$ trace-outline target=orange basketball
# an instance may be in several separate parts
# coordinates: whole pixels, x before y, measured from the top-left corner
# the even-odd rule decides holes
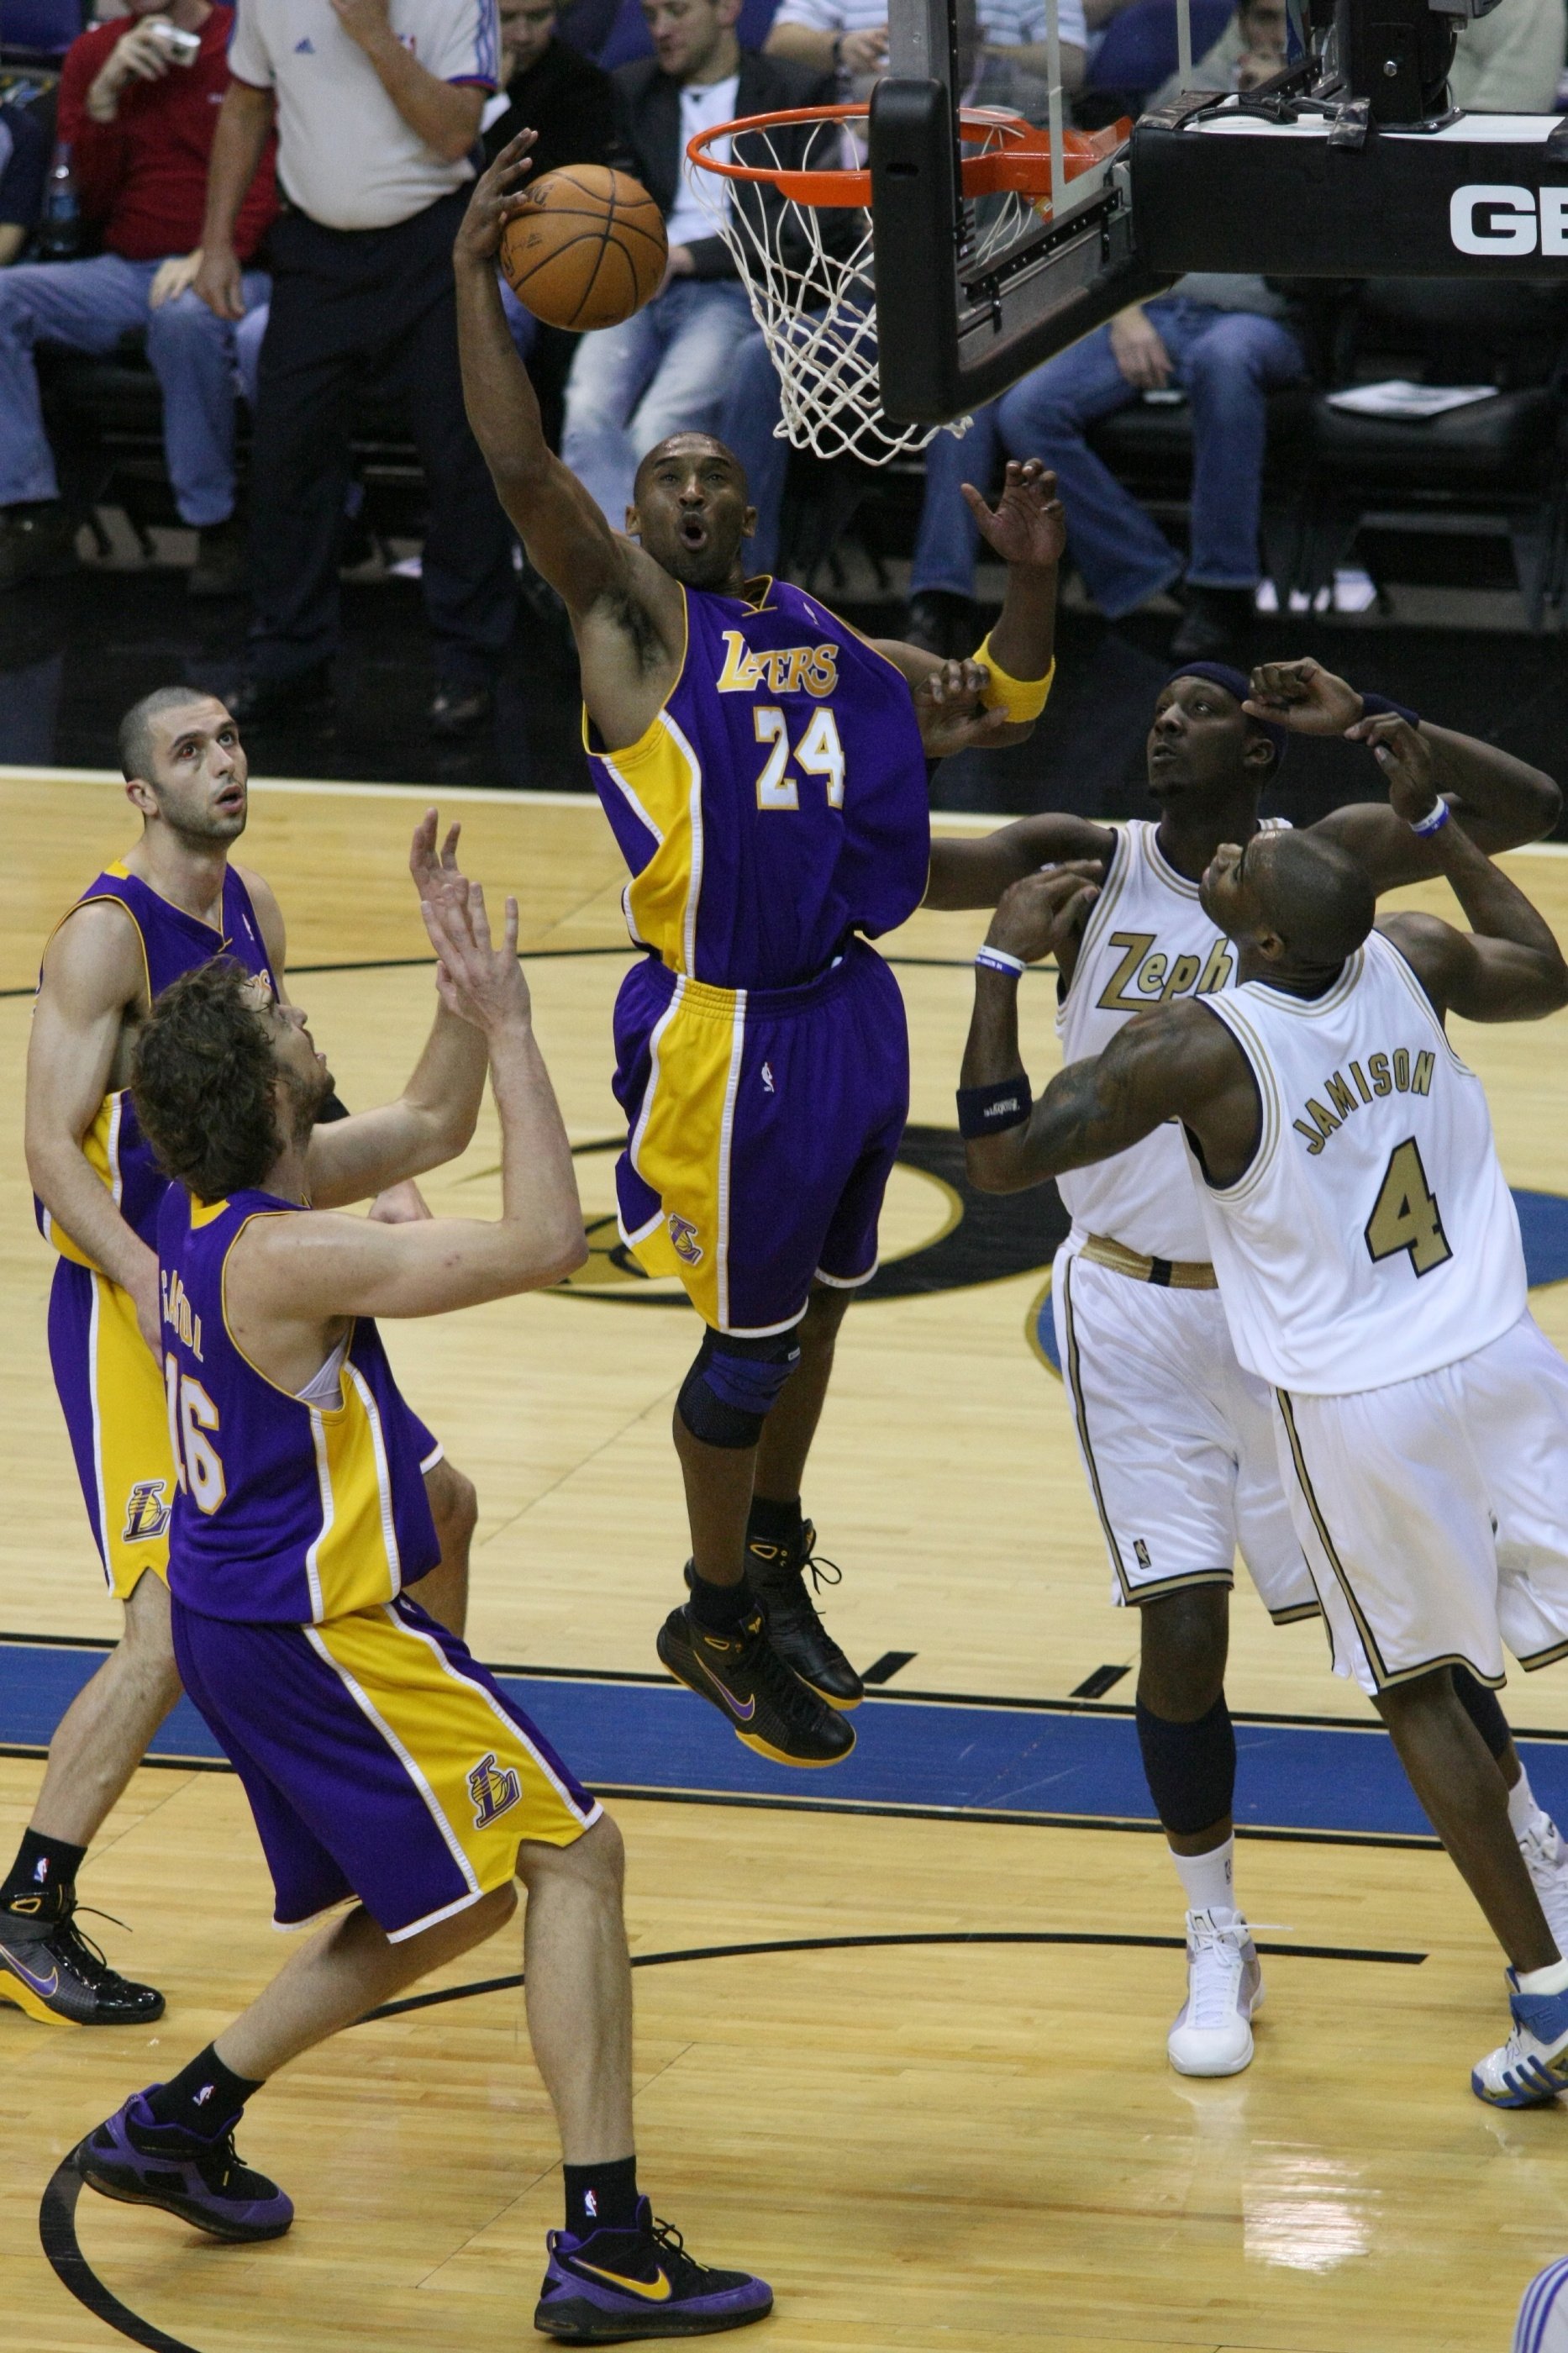
[[[500,247],[501,270],[520,300],[542,322],[559,328],[584,331],[614,327],[635,314],[660,287],[666,265],[667,238],[660,209],[644,187],[631,175],[601,165],[581,164],[554,169],[523,190],[524,208],[507,224]]]

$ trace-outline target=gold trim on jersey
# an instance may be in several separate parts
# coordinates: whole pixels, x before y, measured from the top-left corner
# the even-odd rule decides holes
[[[1405,986],[1419,1009],[1436,1034],[1453,1068],[1466,1077],[1473,1079],[1478,1075],[1457,1053],[1448,1036],[1444,1023],[1415,972],[1395,943],[1380,930],[1373,934],[1393,954],[1394,973]]]
[[[1275,1075],[1265,1049],[1240,1004],[1242,991],[1215,993],[1203,1000],[1208,1009],[1228,1028],[1252,1073],[1258,1094],[1260,1110],[1259,1140],[1254,1155],[1239,1177],[1227,1187],[1211,1185],[1205,1175],[1203,1180],[1209,1194],[1217,1201],[1238,1202],[1246,1198],[1262,1178],[1278,1150],[1284,1125],[1283,1112]]]
[[[1483,1685],[1495,1691],[1506,1683],[1506,1674],[1489,1674],[1461,1652],[1446,1652],[1397,1671],[1388,1669],[1369,1621],[1358,1601],[1347,1572],[1331,1538],[1308,1472],[1289,1393],[1277,1387],[1275,1392],[1287,1433],[1298,1482],[1331,1570],[1348,1607],[1378,1691],[1412,1682],[1444,1667],[1463,1666]]]
[[[1079,1254],[1086,1260],[1135,1281],[1179,1290],[1217,1290],[1217,1277],[1212,1264],[1205,1261],[1175,1261],[1142,1254],[1110,1237],[1089,1234]]]
[[[1064,1025],[1069,1000],[1090,955],[1098,952],[1105,925],[1126,883],[1131,862],[1130,825],[1120,824],[1104,828],[1112,832],[1116,842],[1100,893],[1091,908],[1079,940],[1071,975],[1059,987],[1055,1023],[1059,1032]]]

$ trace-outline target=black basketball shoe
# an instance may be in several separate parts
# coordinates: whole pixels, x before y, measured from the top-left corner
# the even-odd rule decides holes
[[[749,1535],[747,1545],[747,1581],[765,1617],[771,1643],[793,1672],[835,1711],[853,1710],[865,1696],[862,1680],[822,1623],[814,1597],[823,1585],[838,1585],[842,1573],[836,1563],[815,1555],[816,1530],[810,1520],[804,1520],[797,1538],[783,1545]],[[812,1591],[805,1585],[807,1571],[812,1577]]]
[[[842,1761],[855,1746],[854,1730],[797,1678],[773,1650],[760,1609],[731,1635],[715,1634],[695,1623],[685,1607],[675,1609],[659,1630],[656,1648],[664,1665],[681,1683],[719,1710],[743,1745],[775,1762],[804,1767],[826,1767]]]
[[[60,1903],[58,1894],[48,1898],[26,1897],[0,1908],[0,2001],[10,2003],[40,2022],[92,2025],[143,2024],[159,2019],[166,2006],[161,1991],[123,1978],[75,1925],[75,1900]]]

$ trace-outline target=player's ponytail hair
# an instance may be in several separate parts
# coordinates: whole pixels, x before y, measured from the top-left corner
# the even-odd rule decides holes
[[[205,1204],[260,1185],[284,1148],[274,1105],[275,1060],[267,1029],[245,994],[252,978],[237,962],[221,955],[182,975],[159,994],[137,1038],[130,1087],[141,1127],[163,1171]]]

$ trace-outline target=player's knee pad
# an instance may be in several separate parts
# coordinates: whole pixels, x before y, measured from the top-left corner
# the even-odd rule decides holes
[[[1167,1831],[1182,1837],[1196,1834],[1232,1812],[1237,1756],[1234,1728],[1223,1693],[1205,1715],[1189,1723],[1158,1717],[1139,1700],[1134,1712],[1145,1777],[1160,1820]]]
[[[1495,1693],[1481,1683],[1464,1665],[1457,1664],[1451,1670],[1456,1694],[1494,1757],[1500,1757],[1511,1744],[1511,1734],[1504,1713]]]
[[[798,1333],[794,1330],[759,1339],[745,1339],[708,1331],[679,1395],[678,1409],[685,1427],[702,1443],[728,1450],[749,1450],[758,1443],[766,1417],[800,1357]]]

